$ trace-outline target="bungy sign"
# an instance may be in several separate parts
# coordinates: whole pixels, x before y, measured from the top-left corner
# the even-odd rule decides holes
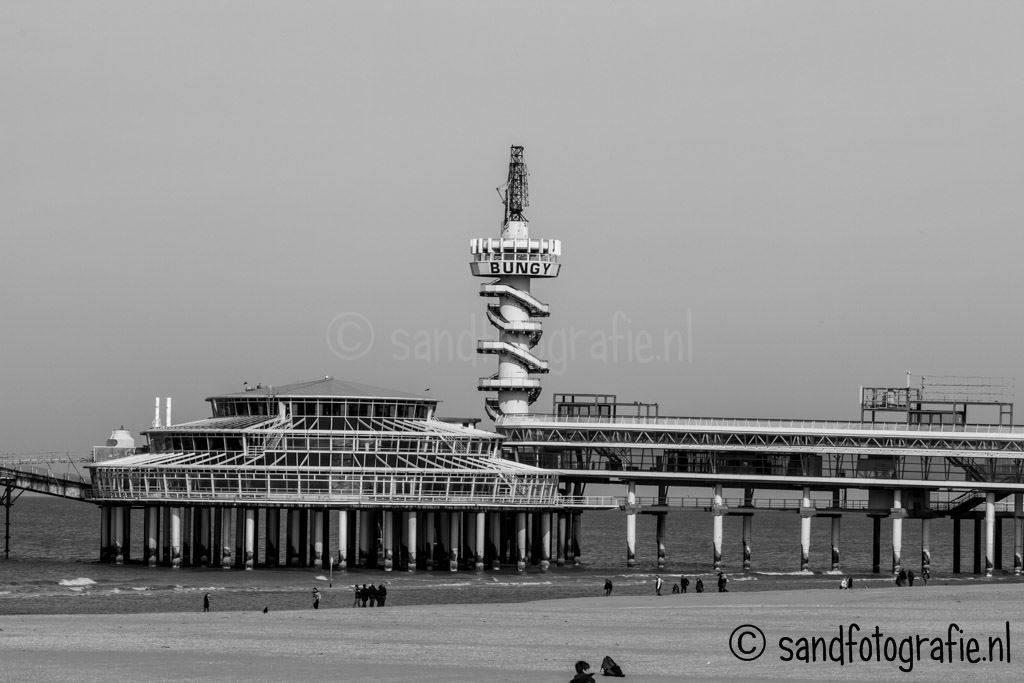
[[[470,263],[473,276],[488,276],[521,275],[533,277],[557,277],[561,264],[556,262],[500,261],[477,261]]]

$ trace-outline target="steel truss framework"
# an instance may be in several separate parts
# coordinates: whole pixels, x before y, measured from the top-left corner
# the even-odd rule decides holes
[[[612,470],[796,477],[843,477],[853,486],[857,479],[909,479],[926,481],[995,482],[1024,482],[1024,430],[1004,427],[977,427],[968,432],[927,426],[916,429],[846,423],[781,420],[734,420],[714,418],[641,418],[585,419],[530,415],[504,417],[498,424],[498,430],[506,436],[505,451],[519,462],[562,470]]]

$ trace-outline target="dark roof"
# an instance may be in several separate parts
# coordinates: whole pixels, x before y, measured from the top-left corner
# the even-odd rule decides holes
[[[336,379],[328,376],[321,379],[282,385],[258,385],[250,390],[216,395],[206,399],[219,398],[269,396],[280,397],[330,397],[408,399],[437,402],[437,400],[426,396],[349,381]]]

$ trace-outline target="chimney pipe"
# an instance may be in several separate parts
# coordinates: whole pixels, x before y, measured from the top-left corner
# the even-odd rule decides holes
[[[154,418],[152,424],[153,428],[161,428],[160,415],[160,397],[155,397],[154,406]]]
[[[166,397],[166,403],[165,426],[170,427],[172,424],[172,397]]]

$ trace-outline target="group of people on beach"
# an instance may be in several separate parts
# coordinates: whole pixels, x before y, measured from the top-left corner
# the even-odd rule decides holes
[[[593,673],[590,670],[590,666],[585,660],[580,660],[575,663],[575,674],[569,683],[596,683]],[[609,656],[605,656],[602,661],[600,666],[602,675],[612,677],[624,677],[625,675],[619,665]]]
[[[354,598],[353,607],[384,607],[387,599],[387,588],[383,583],[378,586],[364,584],[360,587],[358,584],[354,585]]]
[[[915,581],[918,578],[915,574],[913,570],[909,570],[901,568],[897,574],[895,580],[895,585],[899,587],[908,586],[913,588]],[[927,583],[930,574],[927,571],[923,571],[920,579],[922,583]]]
[[[685,575],[681,575],[679,584],[673,584],[672,589],[672,594],[687,594],[690,584],[690,579]],[[728,592],[727,584],[729,579],[723,572],[719,571],[717,577],[717,586],[718,592]],[[696,593],[703,593],[705,588],[703,580],[699,575],[694,582],[694,589]],[[656,595],[662,595],[661,591],[664,582],[659,574],[655,579],[655,585]]]

